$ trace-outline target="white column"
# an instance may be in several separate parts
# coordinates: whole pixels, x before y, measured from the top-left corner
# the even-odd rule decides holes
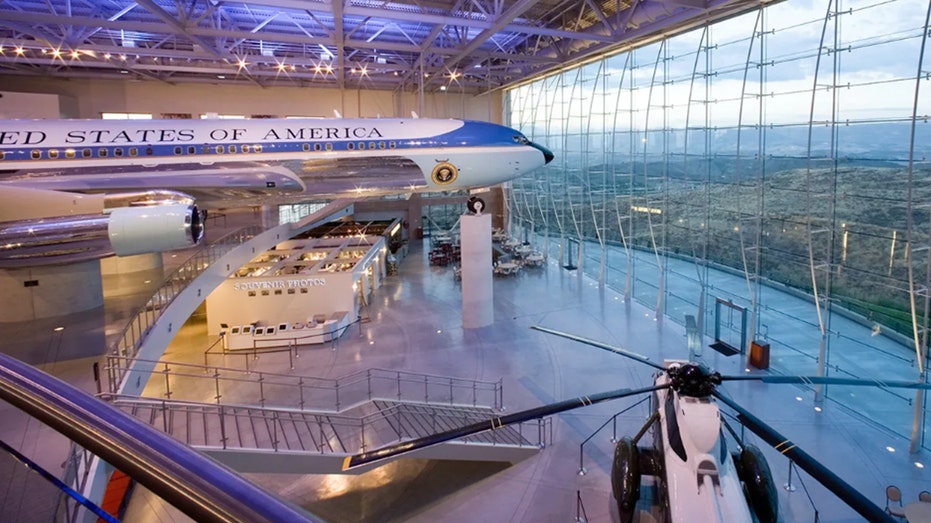
[[[477,328],[491,325],[494,321],[492,275],[492,259],[491,214],[475,215],[463,215],[460,222],[462,277],[462,316],[464,328]]]

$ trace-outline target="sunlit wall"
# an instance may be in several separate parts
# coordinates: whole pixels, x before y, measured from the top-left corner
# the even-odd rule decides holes
[[[922,380],[928,318],[931,151],[931,63],[923,58],[929,3],[916,0],[790,0],[554,75],[509,90],[505,104],[506,121],[556,152],[556,160],[546,168],[513,184],[508,204],[512,229],[531,236],[562,263],[575,262],[586,272],[677,323],[692,314],[708,336],[728,336],[736,323],[720,318],[722,301],[728,314],[746,310],[746,344],[755,339],[770,344],[773,370],[861,378]],[[848,388],[832,386],[826,396],[869,416],[871,408],[892,412],[896,433],[912,432],[915,393],[881,395],[874,405]],[[797,337],[778,329],[790,318],[812,327],[815,337]],[[768,292],[773,289],[793,293],[807,305],[788,310]],[[865,326],[877,336],[853,336],[839,326],[842,318]],[[716,284],[721,269],[741,285]]]

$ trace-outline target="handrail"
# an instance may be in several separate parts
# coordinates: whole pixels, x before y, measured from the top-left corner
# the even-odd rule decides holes
[[[263,490],[205,456],[159,432],[79,389],[0,352],[0,397],[92,452],[128,475],[196,521],[223,523],[247,521],[318,521],[313,517]]]
[[[580,457],[580,463],[578,475],[583,476],[586,472],[584,465],[584,446],[596,435],[610,423],[613,421],[612,443],[617,441],[617,429],[616,422],[618,417],[652,398],[648,395],[635,403],[620,411],[615,414],[589,435],[580,445],[579,455]]]
[[[192,254],[190,258],[164,279],[161,285],[147,302],[136,310],[111,347],[110,353],[130,357],[135,356],[151,328],[161,315],[163,311],[186,286],[188,282],[202,273],[215,261],[227,252],[265,230],[258,226],[248,226],[229,233],[209,245],[205,245]]]
[[[211,380],[218,404],[222,404],[225,393],[237,397],[248,397],[262,406],[284,397],[291,398],[291,403],[280,403],[282,407],[292,406],[299,409],[312,408],[340,412],[366,401],[380,398],[422,402],[432,404],[480,406],[501,410],[503,402],[503,380],[493,382],[377,368],[354,372],[338,378],[325,378],[268,372],[249,371],[245,369],[188,363],[125,358],[120,356],[108,356],[106,367],[110,394],[116,394],[125,367],[139,362],[153,365],[153,375],[164,375],[163,396],[170,398],[178,392],[179,387],[173,385],[173,379]],[[271,398],[266,392],[273,389],[279,393]],[[252,389],[243,392],[243,384],[252,385]]]
[[[274,451],[309,452],[316,454],[347,454],[379,444],[388,444],[400,441],[410,435],[390,425],[393,420],[401,427],[404,421],[410,424],[426,418],[433,418],[432,430],[437,430],[437,420],[459,423],[467,413],[466,422],[479,413],[461,411],[452,406],[420,405],[430,413],[412,411],[413,404],[400,404],[358,417],[322,412],[303,411],[295,409],[261,407],[246,405],[221,405],[210,403],[149,398],[121,395],[107,395],[107,399],[116,407],[136,413],[142,409],[141,421],[192,446],[223,449],[238,448],[270,449]],[[552,428],[548,418],[528,421],[513,427],[518,439],[502,440],[504,433],[492,432],[491,446],[539,447],[546,446],[546,428]],[[320,435],[319,440],[281,437],[288,425],[301,422],[312,435]],[[243,438],[239,430],[228,429],[244,418],[262,422],[243,424],[247,427],[259,427],[264,438],[258,436]],[[186,423],[191,423],[191,416],[203,416],[203,430],[190,431],[188,425],[174,422],[173,412],[183,413]],[[387,441],[373,441],[374,435],[390,433],[385,430],[377,430],[387,421],[397,438]],[[523,425],[537,428],[535,440],[524,435]],[[472,442],[463,437],[463,443],[490,444],[487,442]],[[206,427],[217,427],[218,432],[211,433]],[[201,420],[196,420],[196,425],[201,428]],[[214,417],[215,423],[208,422]]]

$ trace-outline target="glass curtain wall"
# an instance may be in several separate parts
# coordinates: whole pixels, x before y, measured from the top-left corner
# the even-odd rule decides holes
[[[915,0],[790,0],[548,76],[507,92],[505,121],[556,152],[556,160],[542,170],[512,183],[508,202],[512,232],[530,232],[543,250],[654,310],[657,316],[684,323],[686,314],[694,316],[704,332],[747,350],[751,340],[770,344],[772,369],[781,373],[924,381],[929,310],[931,207],[931,64],[926,57],[929,3]],[[815,390],[815,400],[831,400],[871,418],[877,412],[897,433],[907,437],[924,422],[924,400],[913,393],[834,386]],[[911,443],[923,446],[920,429]]]

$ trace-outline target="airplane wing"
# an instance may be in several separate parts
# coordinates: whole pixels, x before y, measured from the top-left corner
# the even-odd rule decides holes
[[[202,208],[264,203],[271,201],[282,203],[304,199],[310,194],[319,197],[368,195],[370,191],[414,191],[427,187],[422,172],[415,162],[400,156],[350,158],[323,158],[308,160],[292,160],[273,163],[249,162],[235,162],[166,164],[155,166],[138,165],[115,168],[88,167],[84,168],[24,170],[0,173],[0,191],[5,186],[84,193],[107,193],[166,189],[181,191],[194,197]]]

